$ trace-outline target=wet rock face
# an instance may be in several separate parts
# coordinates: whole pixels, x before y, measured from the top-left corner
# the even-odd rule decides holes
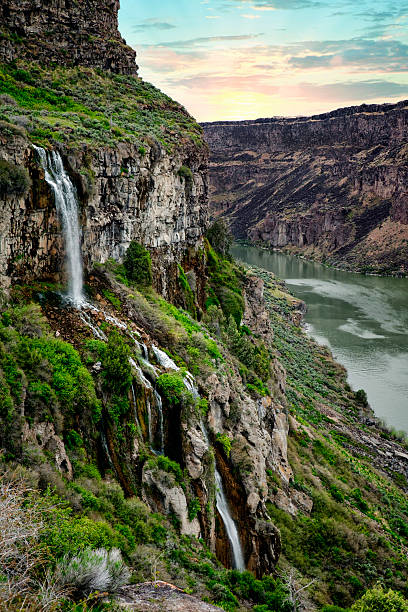
[[[362,269],[369,266],[378,271],[408,272],[408,249],[405,242],[408,235],[408,172],[406,164],[406,144],[408,136],[408,101],[392,105],[365,105],[309,118],[260,120],[256,121],[204,124],[205,134],[211,150],[211,194],[214,198],[214,207],[229,217],[235,236],[265,243],[273,247],[290,249],[349,268]]]
[[[2,0],[0,7],[0,22],[4,35],[0,41],[0,61],[9,62],[19,58],[37,60],[44,64],[54,63],[65,65],[83,65],[123,74],[137,75],[136,52],[126,45],[118,30],[118,20],[119,0]]]
[[[161,294],[168,297],[177,285],[177,263],[185,264],[187,270],[193,266],[197,271],[197,294],[202,293],[201,263],[193,257],[207,224],[207,153],[190,145],[180,145],[176,153],[170,155],[157,147],[149,149],[143,157],[135,146],[118,144],[117,148],[96,151],[92,155],[81,152],[64,158],[64,164],[76,186],[81,206],[82,250],[85,268],[89,270],[94,262],[103,262],[110,258],[121,260],[132,239],[147,245],[152,254],[155,281]],[[14,164],[28,168],[32,179],[32,187],[26,196],[4,197],[1,202],[2,214],[0,221],[0,284],[8,285],[16,279],[27,282],[33,279],[64,280],[64,245],[52,195],[44,179],[44,175],[28,142],[22,137],[16,137],[1,146],[1,157]],[[178,171],[183,164],[192,169],[193,181],[179,176]]]

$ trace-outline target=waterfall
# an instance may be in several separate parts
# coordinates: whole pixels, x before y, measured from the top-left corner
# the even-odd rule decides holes
[[[156,390],[154,390],[154,394],[156,406],[158,410],[159,416],[159,424],[160,446],[160,452],[163,456],[164,452],[164,433],[163,412],[162,401],[161,397]]]
[[[78,217],[78,202],[75,188],[64,168],[60,154],[55,151],[46,152],[43,148],[35,147],[45,174],[45,179],[52,189],[55,199],[56,208],[62,224],[68,272],[68,296],[73,305],[79,307],[83,302],[83,271],[81,251],[81,235]]]
[[[224,490],[221,476],[215,464],[214,471],[216,490],[216,506],[224,524],[228,539],[231,545],[233,558],[233,564],[234,568],[240,571],[245,571],[246,567],[241,544],[236,524],[231,515],[227,499]],[[207,431],[202,420],[201,419],[200,425],[208,450],[210,446],[210,444]]]
[[[168,355],[163,351],[154,345],[153,344],[152,349],[154,354],[159,364],[164,368],[169,370],[169,369],[177,371],[180,369]]]
[[[231,515],[227,499],[225,495],[221,476],[216,467],[215,468],[216,498],[216,507],[222,519],[232,548],[233,558],[233,564],[236,569],[242,571],[246,569],[241,545],[236,525]]]

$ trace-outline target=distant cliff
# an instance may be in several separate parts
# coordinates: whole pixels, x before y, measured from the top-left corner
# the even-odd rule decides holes
[[[264,119],[242,122],[204,123],[205,134],[211,150],[211,195],[214,210],[229,217],[235,236],[267,243],[271,246],[305,254],[310,257],[350,269],[387,273],[408,273],[408,167],[407,162],[408,118],[408,101],[396,104],[352,107],[312,117]]]

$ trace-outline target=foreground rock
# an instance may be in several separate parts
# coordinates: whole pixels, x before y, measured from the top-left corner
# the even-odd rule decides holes
[[[173,585],[163,582],[147,582],[139,585],[123,587],[117,602],[122,608],[135,611],[146,612],[210,612],[219,610],[219,608],[208,604],[197,599],[187,594]]]

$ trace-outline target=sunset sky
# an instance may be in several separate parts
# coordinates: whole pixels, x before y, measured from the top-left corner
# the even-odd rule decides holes
[[[154,84],[180,102],[200,121],[229,120],[275,116],[307,115],[356,104],[392,101],[408,98],[408,0],[121,0],[120,29],[127,42],[137,50],[141,76]]]

